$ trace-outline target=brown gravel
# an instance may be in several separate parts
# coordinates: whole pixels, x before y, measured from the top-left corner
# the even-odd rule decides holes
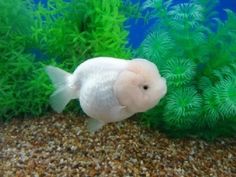
[[[134,120],[126,120],[121,123],[111,124],[106,126],[100,131],[94,134],[90,134],[85,127],[85,118],[75,117],[71,115],[55,115],[33,120],[15,120],[8,124],[0,126],[0,177],[17,176],[19,177],[32,176],[36,177],[41,176],[110,176],[154,176],[220,176],[225,177],[236,176],[236,141],[231,139],[218,140],[217,142],[209,143],[199,140],[186,140],[169,139],[164,135],[157,132],[151,131],[137,125]]]

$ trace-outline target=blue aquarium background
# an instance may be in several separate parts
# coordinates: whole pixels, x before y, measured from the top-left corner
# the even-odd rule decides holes
[[[154,25],[156,21],[154,20],[150,22],[147,24],[144,23],[144,21],[140,21],[136,22],[135,20],[130,20],[129,23],[131,27],[130,28],[130,34],[129,39],[130,43],[133,48],[137,48],[143,40],[152,26]],[[234,11],[236,11],[236,1],[234,0],[220,0],[219,3],[220,1],[219,5],[217,5],[216,9],[219,13],[220,18],[223,20],[227,19],[226,18],[226,14],[223,9],[230,9]],[[188,0],[174,0],[173,3],[176,4],[180,3],[191,2]],[[146,1],[145,0],[141,0],[142,3]],[[137,2],[138,1],[132,0],[133,2]],[[213,1],[215,0],[211,0]]]
[[[137,48],[144,39],[147,34],[152,26],[154,25],[156,21],[154,20],[148,23],[146,23],[142,20],[138,20],[130,19],[127,23],[129,26],[130,33],[128,38],[130,46],[134,47],[132,48]],[[230,9],[236,12],[236,1],[234,0],[220,0],[218,5],[217,5],[216,9],[219,14],[220,19],[224,20],[227,18],[224,9]],[[191,2],[188,0],[174,0],[173,3],[175,4],[180,3]],[[35,3],[42,2],[40,3],[46,4],[47,0],[34,0]],[[140,2],[142,3],[146,1],[144,0],[139,0],[141,1],[134,0],[130,0],[134,3]],[[216,0],[211,0],[214,1]]]

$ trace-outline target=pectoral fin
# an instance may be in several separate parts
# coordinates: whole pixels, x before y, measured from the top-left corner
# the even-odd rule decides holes
[[[89,118],[87,122],[87,127],[90,132],[93,133],[97,131],[102,128],[105,124],[105,123],[95,119],[91,118]]]

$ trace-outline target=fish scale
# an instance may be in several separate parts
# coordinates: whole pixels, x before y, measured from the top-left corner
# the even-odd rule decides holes
[[[117,99],[114,94],[113,87],[114,83],[118,76],[118,72],[109,71],[107,72],[100,73],[100,72],[93,74],[94,75],[89,77],[91,78],[85,82],[81,90],[80,91],[80,98],[79,98],[81,106],[85,113],[92,117],[101,117],[105,120],[104,121],[111,118],[107,116],[107,111],[108,113],[111,109],[111,108],[119,104]]]

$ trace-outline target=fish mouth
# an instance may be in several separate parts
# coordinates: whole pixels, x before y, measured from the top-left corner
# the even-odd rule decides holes
[[[161,77],[161,81],[162,81],[161,85],[161,89],[159,89],[163,92],[161,92],[163,96],[165,96],[167,92],[168,88],[167,90],[167,86],[166,82],[167,82],[165,78]]]
[[[161,76],[160,80],[159,80],[157,85],[155,89],[156,91],[155,92],[162,96],[163,95],[164,96],[167,92],[167,88],[166,79],[162,77]]]

